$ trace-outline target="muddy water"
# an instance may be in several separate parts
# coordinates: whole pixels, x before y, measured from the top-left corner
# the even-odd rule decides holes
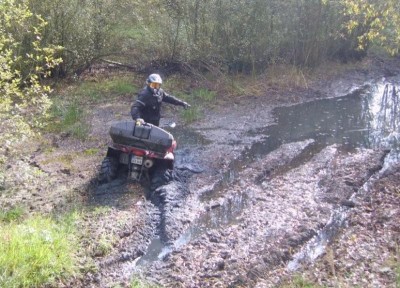
[[[282,107],[274,109],[275,125],[248,132],[248,136],[264,135],[264,140],[256,143],[244,151],[240,157],[232,162],[228,173],[223,176],[218,186],[203,198],[208,199],[213,197],[226,186],[237,179],[236,175],[246,166],[276,149],[283,144],[303,141],[307,139],[313,139],[314,143],[304,150],[302,154],[293,161],[285,169],[290,169],[303,163],[327,146],[334,144],[340,144],[343,150],[351,150],[355,148],[376,148],[397,149],[399,145],[399,132],[400,111],[397,90],[392,84],[383,81],[364,88],[343,97],[320,100],[288,107]],[[396,153],[392,153],[393,157],[397,160]]]
[[[397,87],[390,82],[400,83],[400,80],[388,82],[383,81],[356,91],[343,97],[320,100],[293,106],[276,108],[274,112],[276,125],[263,128],[248,132],[248,136],[264,135],[264,140],[253,144],[250,148],[245,150],[240,158],[232,162],[228,174],[224,176],[225,182],[232,182],[237,172],[247,165],[271,152],[283,144],[287,143],[303,141],[307,139],[312,139],[316,142],[302,154],[292,165],[299,165],[327,146],[338,143],[344,149],[351,150],[355,148],[375,148],[398,149],[400,137],[399,131],[400,111],[399,92]]]
[[[283,144],[313,139],[313,144],[308,146],[302,153],[282,169],[290,169],[304,163],[327,146],[338,143],[344,150],[351,150],[357,148],[385,148],[393,150],[391,161],[397,161],[398,157],[397,151],[399,134],[399,103],[396,85],[383,81],[364,88],[343,97],[315,101],[288,107],[282,107],[274,109],[275,125],[247,132],[248,136],[263,135],[263,140],[255,143],[244,151],[241,156],[230,164],[229,172],[221,177],[221,181],[210,191],[202,196],[202,201],[211,201],[237,180],[237,174],[247,166],[276,149]],[[171,251],[178,248],[211,229],[232,224],[240,214],[250,195],[239,193],[224,205],[212,208],[192,224],[190,228],[175,241],[172,246],[166,246],[157,238],[152,241],[147,253],[137,264],[142,264],[161,259]],[[298,257],[290,264],[290,269],[296,269],[299,263],[305,258],[315,259],[320,253],[324,246],[344,222],[345,216],[345,210],[339,210],[334,213],[326,231],[321,231],[309,246],[299,253]],[[182,149],[177,151],[177,161],[179,165],[189,164],[193,159],[186,152],[201,145],[211,144],[195,132],[178,130],[174,132]]]

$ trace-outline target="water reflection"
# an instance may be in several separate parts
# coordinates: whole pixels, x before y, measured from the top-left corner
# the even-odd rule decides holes
[[[399,100],[398,89],[395,85],[387,83],[381,83],[376,86],[364,104],[365,118],[369,124],[369,140],[373,148],[385,148],[389,149],[393,148],[397,149],[399,146]]]
[[[319,148],[329,145],[338,144],[351,148],[380,148],[391,149],[399,147],[400,131],[399,119],[400,113],[399,89],[396,85],[385,82],[381,82],[364,90],[360,90],[344,97],[315,101],[289,107],[278,108],[274,110],[276,124],[256,131],[254,133],[267,135],[265,141],[254,144],[244,155],[251,163],[255,159],[272,151],[284,143],[302,141],[306,139],[314,139]]]
[[[382,82],[373,86],[362,95],[360,105],[355,102],[355,106],[360,107],[359,114],[355,113],[353,116],[354,123],[347,126],[349,129],[353,125],[360,127],[360,131],[367,132],[362,134],[362,138],[365,138],[365,146],[372,148],[377,148],[392,149],[391,153],[386,157],[383,169],[382,171],[388,168],[395,162],[400,161],[400,155],[398,150],[399,146],[399,102],[398,87],[392,83],[386,83]],[[331,240],[344,225],[347,215],[348,207],[342,207],[334,211],[331,219],[324,228],[297,253],[293,256],[293,260],[288,263],[287,268],[290,271],[296,271],[301,267],[312,262],[324,252],[326,247]],[[358,108],[354,107],[347,107],[354,112],[357,112]],[[350,138],[350,143],[358,143],[354,139]],[[345,121],[344,124],[348,124],[352,121]],[[345,119],[351,119],[346,116]]]
[[[311,139],[315,139],[314,151],[309,152],[313,154],[317,153],[324,147],[334,144],[339,144],[349,148],[366,147],[370,147],[368,121],[372,114],[367,112],[368,117],[364,117],[364,104],[368,102],[364,102],[369,91],[364,90],[358,91],[344,97],[314,101],[293,106],[277,108],[274,111],[276,125],[266,127],[254,132],[266,136],[264,141],[253,144],[251,148],[244,152],[243,158],[248,158],[246,162],[250,163],[274,150],[283,144]]]

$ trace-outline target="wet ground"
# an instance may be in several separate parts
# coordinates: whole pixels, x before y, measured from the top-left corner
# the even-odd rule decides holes
[[[396,76],[369,80],[362,85],[349,87],[347,95],[332,91],[332,96],[295,105],[271,108],[258,99],[247,99],[228,108],[200,123],[187,127],[178,126],[171,130],[178,142],[174,180],[156,191],[146,191],[146,187],[140,187],[143,199],[127,205],[134,208],[134,215],[142,215],[130,224],[133,231],[123,237],[111,254],[98,258],[99,271],[88,278],[95,287],[110,287],[117,283],[126,283],[133,276],[168,287],[272,287],[278,285],[285,275],[299,271],[314,263],[325,253],[329,243],[335,240],[347,225],[350,212],[358,205],[356,198],[378,180],[388,168],[396,166],[398,154],[398,89],[400,81]],[[114,187],[97,187],[92,195],[96,203],[117,201],[119,192],[129,198],[127,184],[122,181]]]
[[[184,287],[240,285],[252,286],[267,272],[287,262],[289,270],[297,270],[303,264],[314,259],[323,253],[323,248],[337,233],[345,221],[347,209],[354,206],[351,199],[375,173],[381,170],[388,150],[382,149],[369,149],[379,146],[389,149],[396,148],[395,143],[387,144],[386,138],[391,136],[393,131],[385,131],[372,128],[376,117],[382,117],[383,110],[374,111],[375,97],[382,97],[381,86],[387,86],[385,81],[357,91],[343,97],[316,101],[273,110],[276,124],[246,132],[250,137],[255,135],[262,138],[243,150],[235,160],[231,161],[211,187],[193,192],[200,198],[198,206],[203,209],[181,233],[176,233],[178,237],[172,237],[173,243],[152,245],[150,255],[143,256],[138,269],[166,286],[180,285]],[[185,223],[174,223],[176,227],[170,228],[177,232]],[[387,110],[393,109],[388,104]]]
[[[398,166],[399,98],[400,78],[386,69],[375,69],[371,71],[355,71],[304,90],[286,92],[286,97],[247,97],[209,111],[204,119],[189,126],[178,125],[172,130],[166,124],[176,120],[171,112],[166,112],[162,125],[174,135],[178,143],[173,181],[155,191],[149,191],[148,186],[130,182],[122,177],[109,184],[99,186],[93,181],[97,165],[83,165],[84,169],[64,173],[78,183],[75,192],[83,197],[85,205],[101,210],[81,222],[82,230],[86,231],[87,255],[92,259],[94,268],[86,271],[84,278],[72,281],[75,287],[104,287],[127,286],[133,277],[168,287],[277,287],[293,274],[300,272],[322,285],[338,286],[337,277],[350,261],[345,261],[353,235],[362,242],[369,228],[361,229],[354,223],[371,220],[365,216],[367,203],[376,203],[371,200],[374,191],[391,191],[391,197],[383,197],[387,210],[378,207],[372,211],[391,211],[390,217],[374,217],[370,223],[392,223],[395,227],[390,236],[376,227],[382,243],[397,243],[400,231],[391,219],[400,213],[396,206],[396,175],[400,174]],[[92,119],[92,137],[107,139],[104,123],[115,120],[117,112],[130,105],[115,104],[97,108]],[[383,272],[374,278],[374,287],[395,287],[392,266],[384,264],[392,254],[373,249],[375,243],[369,242],[365,249],[386,257],[376,269]],[[43,155],[38,153],[33,161],[44,171],[51,171],[55,166],[42,160]],[[346,284],[364,286],[354,278],[365,276],[360,271],[351,276]],[[327,255],[342,260],[322,265],[318,263]],[[312,264],[323,280],[313,277]],[[103,140],[96,147],[105,147],[107,141]],[[328,280],[333,271],[337,280]],[[294,104],[282,99],[296,99]],[[57,139],[62,146],[67,140]],[[371,262],[364,257],[354,258]],[[119,117],[129,118],[128,114]]]

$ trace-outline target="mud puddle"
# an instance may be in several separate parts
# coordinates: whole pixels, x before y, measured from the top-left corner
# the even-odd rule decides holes
[[[282,107],[274,109],[275,125],[248,132],[248,135],[264,135],[264,140],[253,144],[250,148],[245,149],[241,156],[237,159],[232,161],[227,172],[222,176],[220,181],[202,197],[202,201],[209,201],[215,198],[237,180],[240,172],[258,159],[262,158],[284,144],[304,141],[308,139],[314,139],[313,145],[308,145],[300,154],[287,164],[278,168],[281,173],[299,166],[303,164],[326,147],[338,143],[340,150],[349,152],[357,148],[385,148],[393,151],[384,163],[390,163],[397,160],[399,156],[396,152],[399,145],[400,135],[398,135],[400,116],[399,98],[396,87],[385,82],[381,82],[343,97],[315,101],[289,107]],[[260,182],[264,179],[258,178],[256,182]],[[269,176],[267,172],[264,178]]]
[[[228,172],[221,176],[221,180],[209,191],[203,197],[204,200],[214,198],[222,191],[236,180],[238,173],[257,160],[262,158],[282,145],[288,143],[303,141],[307,139],[312,139],[316,142],[307,148],[303,153],[288,165],[280,169],[290,169],[301,165],[324,148],[330,145],[337,144],[341,145],[343,150],[350,151],[355,148],[368,148],[371,146],[369,136],[371,133],[368,120],[370,112],[365,110],[370,107],[365,103],[367,97],[373,89],[370,87],[363,90],[358,90],[351,94],[344,97],[320,100],[288,107],[283,107],[275,108],[273,112],[275,117],[275,125],[249,131],[246,135],[250,137],[263,135],[263,140],[256,142],[250,147],[245,149],[239,158],[232,161],[229,166]]]

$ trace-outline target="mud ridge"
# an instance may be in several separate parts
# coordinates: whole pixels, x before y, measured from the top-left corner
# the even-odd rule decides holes
[[[160,212],[160,219],[157,230],[158,230],[157,235],[165,245],[171,244],[179,235],[179,230],[177,221],[174,218],[175,210],[179,209],[184,203],[186,198],[190,192],[187,186],[187,182],[193,173],[187,169],[181,169],[174,169],[172,177],[173,180],[169,183],[160,187],[155,190],[150,192],[150,201],[156,205]]]
[[[344,172],[352,167],[354,183],[359,187],[367,180],[370,175],[369,171],[375,170],[382,165],[381,161],[382,155],[373,151],[360,152],[350,155],[341,152],[334,146],[325,149],[318,154],[309,162],[282,175],[277,176],[271,180],[262,182],[261,186],[248,183],[247,191],[253,195],[248,205],[240,216],[240,220],[234,224],[210,230],[204,235],[169,255],[163,263],[154,263],[149,270],[149,274],[155,275],[161,285],[172,286],[197,287],[202,284],[204,288],[221,284],[220,279],[224,279],[225,285],[253,285],[268,271],[272,270],[290,260],[293,252],[297,250],[320,231],[329,222],[332,206],[340,206],[340,200],[347,199],[353,194],[354,187],[347,187]],[[340,199],[331,198],[330,185],[334,185],[341,196]],[[358,163],[367,162],[371,163],[366,168],[362,168]],[[254,175],[250,166],[243,174]],[[264,164],[269,162],[274,156],[266,157]],[[318,192],[317,197],[313,196],[315,188]],[[232,195],[232,190],[238,190],[230,188],[228,193]],[[309,207],[305,206],[307,202]]]

